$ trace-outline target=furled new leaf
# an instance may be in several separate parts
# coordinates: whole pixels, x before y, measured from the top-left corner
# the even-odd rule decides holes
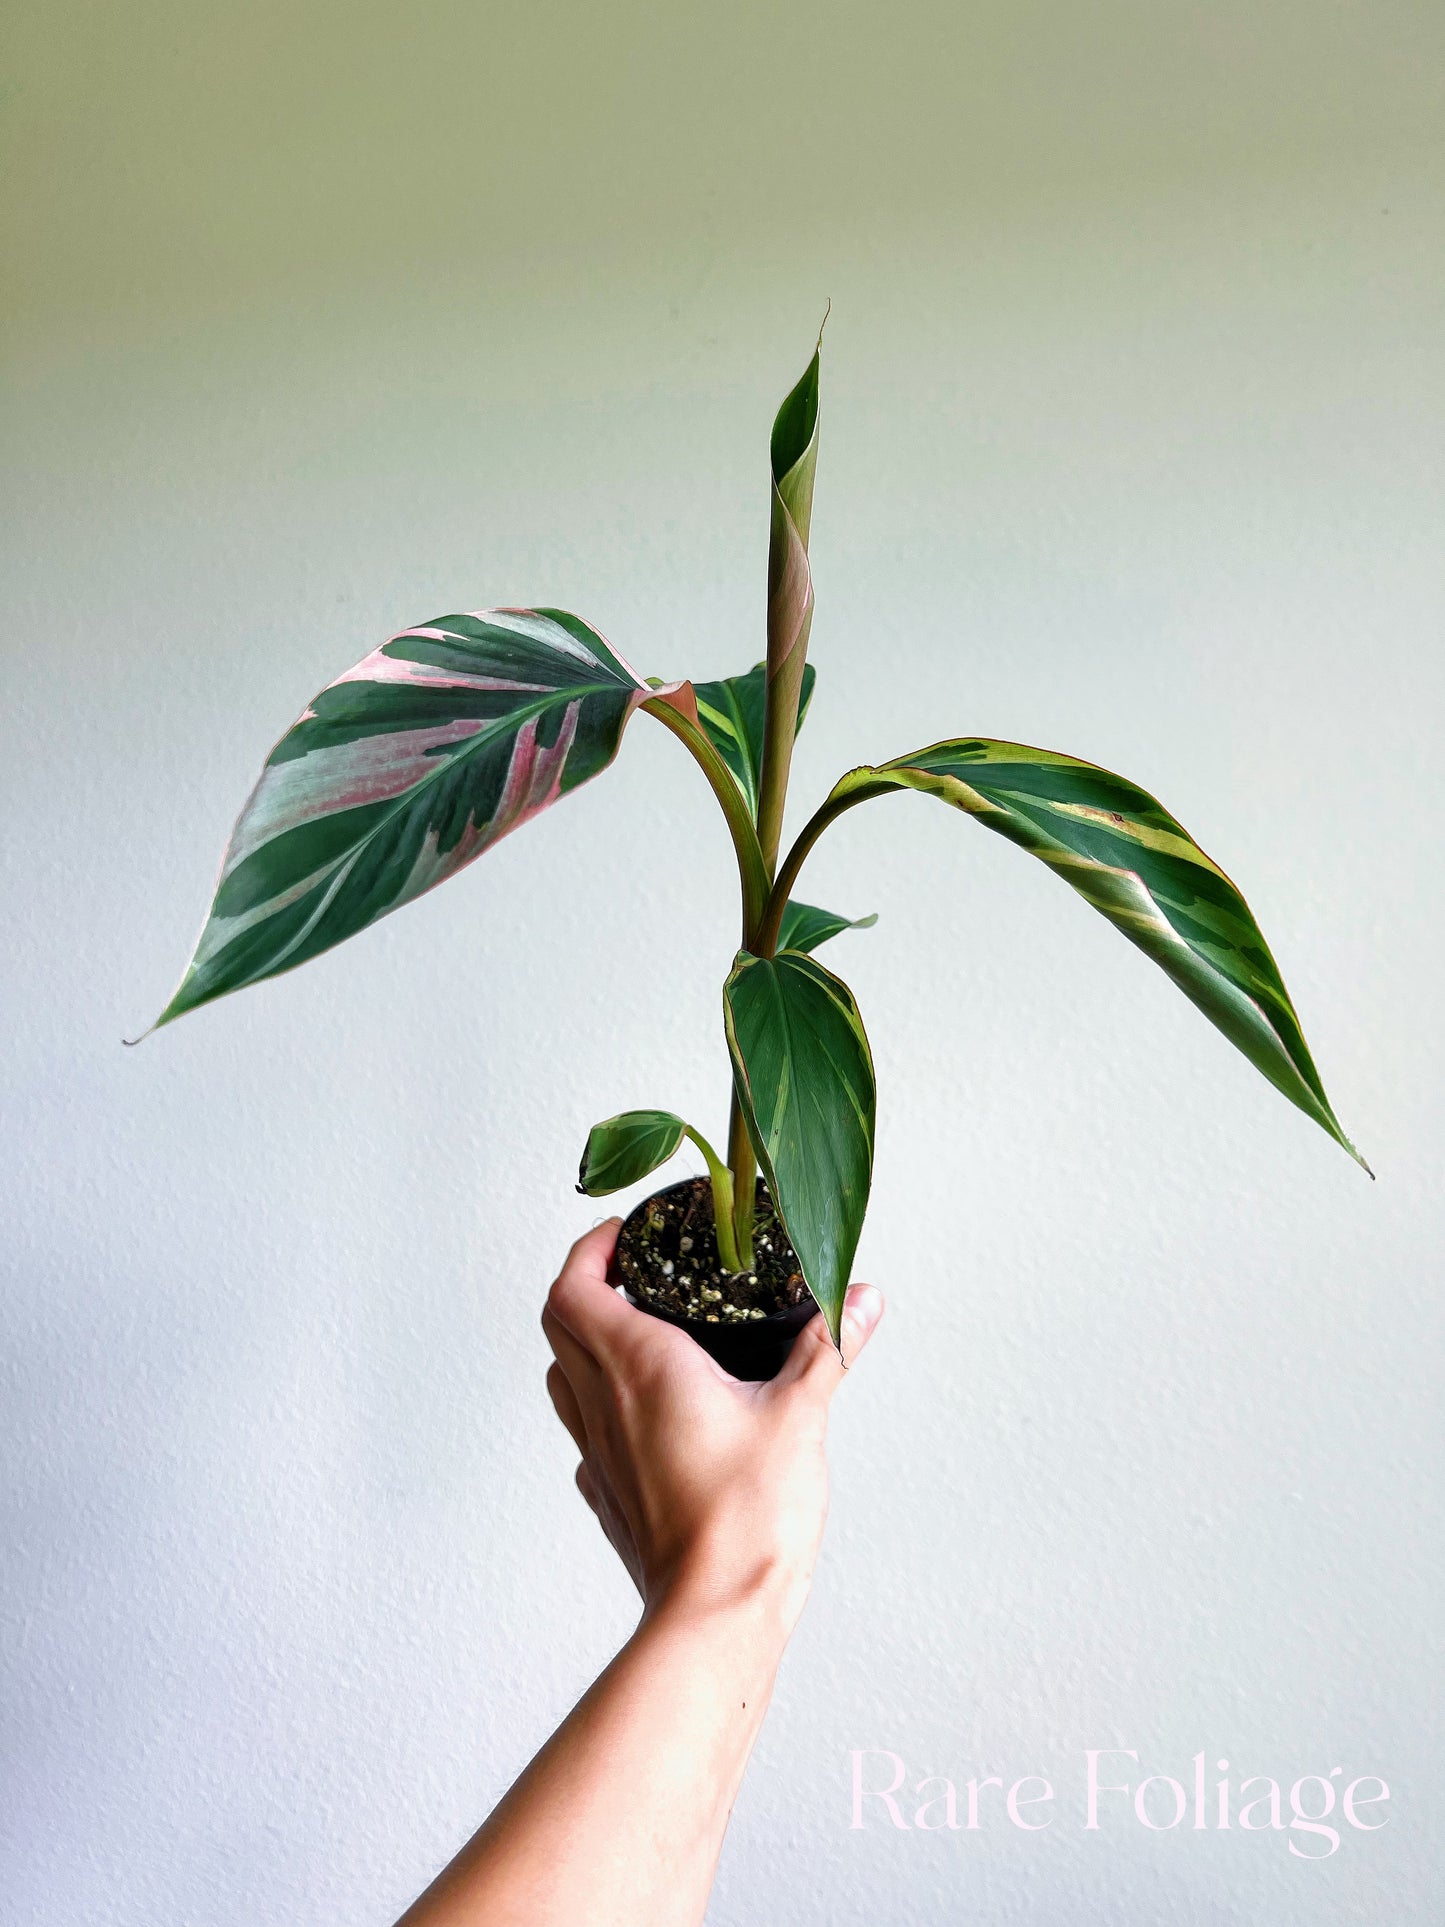
[[[763,752],[766,693],[766,664],[760,663],[744,675],[695,685],[698,719],[740,787],[756,823]],[[804,667],[795,733],[802,727],[813,692],[816,672],[810,663]]]
[[[687,1129],[685,1121],[673,1114],[655,1109],[626,1112],[595,1125],[590,1133],[579,1170],[578,1191],[595,1198],[621,1190],[648,1176],[677,1152]]]
[[[233,831],[210,914],[185,977],[158,1022],[162,1024],[225,993],[295,967],[451,876],[507,833],[610,764],[631,711],[653,693],[594,630],[574,616],[556,610],[501,610],[445,617],[397,635],[321,692],[274,749]]]
[[[1364,1165],[1334,1116],[1276,964],[1247,905],[1230,880],[1151,794],[1097,766],[1067,756],[994,739],[968,738],[942,742],[883,765],[852,770],[835,788],[829,801],[845,805],[902,788],[935,795],[1043,860],[1079,894],[1145,952],[1275,1086]]]
[[[766,672],[772,721],[765,745],[766,781],[762,783],[757,822],[765,862],[771,866],[776,860],[795,731],[789,719],[799,712],[814,598],[808,551],[818,449],[820,343],[807,369],[778,410],[770,437],[771,501],[768,577]]]
[[[874,1142],[875,1086],[871,1054],[855,1002],[846,985],[811,958],[791,951],[766,960],[742,951],[725,985],[725,1022],[739,1100],[758,1158],[810,1289],[837,1344],[843,1303],[868,1201]]]
[[[846,930],[872,927],[878,922],[877,912],[855,920],[849,920],[835,913],[789,899],[783,914],[776,948],[780,951],[811,952],[823,943]]]

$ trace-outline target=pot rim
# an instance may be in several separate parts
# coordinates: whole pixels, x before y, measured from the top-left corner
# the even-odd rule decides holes
[[[766,1315],[761,1319],[734,1322],[687,1316],[640,1301],[615,1271],[615,1264],[609,1266],[609,1280],[629,1304],[642,1312],[688,1332],[725,1333],[741,1339],[746,1335],[773,1336],[788,1331],[796,1334],[802,1331],[821,1310],[811,1292],[805,1285],[805,1297],[796,1304]],[[696,1174],[664,1186],[642,1198],[624,1217],[618,1236],[652,1200],[707,1181],[705,1175]],[[758,1182],[765,1185],[765,1180],[759,1175]]]

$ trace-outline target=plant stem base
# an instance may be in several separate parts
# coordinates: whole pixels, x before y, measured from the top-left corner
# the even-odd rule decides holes
[[[756,1180],[753,1270],[735,1275],[724,1270],[718,1258],[711,1186],[705,1177],[672,1185],[635,1207],[619,1234],[612,1275],[641,1309],[685,1330],[734,1377],[761,1381],[777,1376],[797,1335],[817,1310],[762,1178]]]

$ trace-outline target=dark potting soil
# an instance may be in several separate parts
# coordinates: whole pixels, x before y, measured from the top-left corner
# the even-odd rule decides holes
[[[732,1325],[756,1321],[801,1303],[808,1294],[799,1263],[773,1206],[765,1180],[757,1178],[752,1269],[742,1274],[725,1271],[718,1255],[712,1192],[709,1179],[701,1177],[654,1196],[628,1218],[619,1236],[614,1263],[618,1274],[636,1299],[678,1317]]]

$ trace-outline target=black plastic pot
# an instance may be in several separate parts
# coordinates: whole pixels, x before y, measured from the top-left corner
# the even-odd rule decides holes
[[[704,1319],[688,1318],[650,1304],[628,1291],[628,1300],[644,1312],[686,1332],[734,1378],[751,1381],[768,1381],[779,1374],[797,1337],[818,1310],[810,1294],[798,1304],[768,1316],[743,1323],[713,1323]],[[652,1197],[642,1200],[629,1215],[618,1240],[647,1213]],[[684,1180],[653,1195],[661,1198],[692,1187],[694,1180]],[[613,1284],[625,1284],[615,1267],[612,1276]]]

